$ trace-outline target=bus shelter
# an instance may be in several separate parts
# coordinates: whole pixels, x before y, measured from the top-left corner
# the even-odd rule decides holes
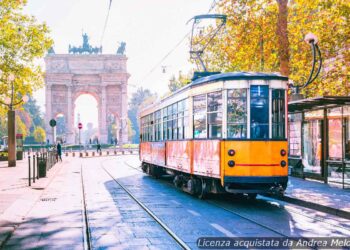
[[[350,188],[350,96],[326,96],[321,97],[292,101],[288,103],[289,135],[289,162],[291,175],[304,178],[310,178],[341,185],[344,188]]]

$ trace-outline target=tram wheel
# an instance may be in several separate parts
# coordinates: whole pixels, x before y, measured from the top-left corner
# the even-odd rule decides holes
[[[144,163],[143,162],[141,167],[143,172],[146,173],[147,173],[147,167],[148,169],[147,165],[149,164]]]
[[[200,199],[205,199],[207,197],[208,191],[208,186],[206,181],[204,180],[206,179],[201,178],[199,182],[198,181],[197,197]]]

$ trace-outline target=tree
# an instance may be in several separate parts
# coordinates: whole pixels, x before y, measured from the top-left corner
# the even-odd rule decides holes
[[[16,133],[18,134],[22,134],[23,136],[23,140],[26,138],[29,133],[29,129],[27,128],[25,124],[21,119],[19,115],[16,115]]]
[[[169,81],[168,87],[171,93],[175,92],[176,91],[182,87],[186,85],[191,81],[191,77],[190,74],[184,75],[180,70],[177,79],[174,74]]]
[[[42,127],[38,126],[37,126],[34,131],[34,137],[35,141],[41,143],[46,142],[46,135],[45,131]]]
[[[139,143],[139,138],[140,132],[139,134],[138,116],[137,118],[138,112],[144,102],[151,99],[155,99],[158,95],[151,93],[151,91],[147,89],[143,89],[141,86],[135,93],[133,93],[131,100],[129,104],[128,116],[131,122],[133,130],[135,131],[134,134],[132,141],[134,143]]]
[[[23,105],[24,110],[28,113],[31,118],[32,122],[32,127],[30,128],[31,132],[33,132],[35,127],[37,126],[44,127],[44,124],[43,115],[40,109],[40,107],[37,103],[35,99],[31,96],[29,96],[29,98],[28,102]]]
[[[38,59],[42,58],[49,48],[52,46],[53,42],[49,35],[48,27],[44,24],[38,23],[34,17],[22,13],[23,8],[27,1],[25,0],[18,1],[8,0],[2,0],[0,3],[0,54],[0,100],[9,95],[11,88],[11,84],[7,84],[9,75],[14,74],[15,78],[14,82],[15,96],[17,101],[22,95],[30,94],[35,90],[43,86],[43,73],[41,68],[37,62]]]
[[[228,15],[226,31],[214,39],[213,45],[208,47],[209,51],[204,58],[212,71],[251,71],[278,72],[289,77],[296,85],[301,85],[306,81],[310,71],[312,60],[310,46],[303,41],[305,35],[310,32],[315,33],[319,39],[319,43],[325,63],[322,72],[313,84],[303,90],[306,96],[329,95],[349,95],[350,69],[350,2],[339,0],[317,0],[313,1],[301,0],[288,1],[284,0],[222,0],[218,5],[219,12]]]

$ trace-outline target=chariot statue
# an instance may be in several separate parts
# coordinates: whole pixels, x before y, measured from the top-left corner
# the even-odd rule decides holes
[[[98,54],[102,53],[102,46],[98,47],[92,47],[89,43],[89,38],[87,34],[85,33],[82,34],[83,42],[82,46],[77,47],[69,45],[69,53],[76,54]]]

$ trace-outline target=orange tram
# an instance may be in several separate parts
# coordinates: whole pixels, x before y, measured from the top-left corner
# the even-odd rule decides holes
[[[140,146],[140,156],[143,171],[156,177],[167,174],[173,175],[175,186],[185,191],[202,198],[208,193],[227,193],[246,194],[254,199],[258,193],[283,192],[286,188],[288,179],[287,140],[287,100],[288,78],[275,74],[239,72],[213,74],[196,79],[186,86],[158,102],[147,107],[140,112],[141,141]]]

